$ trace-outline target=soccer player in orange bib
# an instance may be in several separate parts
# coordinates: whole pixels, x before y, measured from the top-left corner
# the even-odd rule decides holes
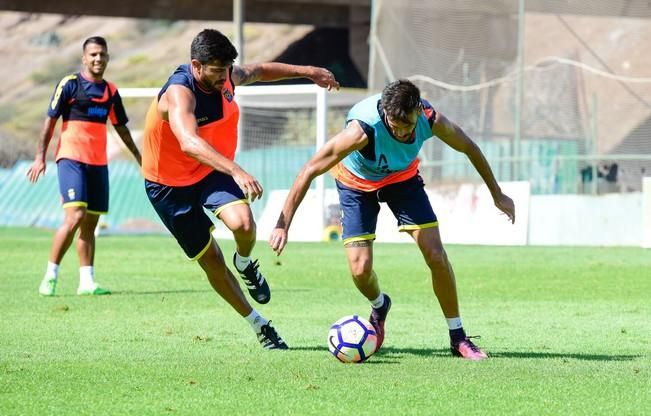
[[[356,287],[371,303],[372,309],[369,320],[376,329],[379,349],[384,339],[384,324],[391,306],[391,298],[380,290],[379,281],[373,269],[373,243],[380,203],[386,203],[397,220],[399,230],[410,234],[418,246],[430,270],[433,288],[449,327],[451,354],[470,360],[481,360],[488,357],[466,335],[461,321],[454,272],[441,242],[437,219],[424,188],[424,183],[418,172],[418,155],[424,143],[435,136],[451,147],[467,156],[490,190],[496,207],[506,215],[511,222],[515,221],[515,207],[513,201],[503,193],[479,147],[457,126],[420,96],[420,90],[408,80],[398,80],[386,86],[382,93],[367,98],[354,105],[348,114],[345,128],[324,145],[299,173],[287,197],[269,241],[273,250],[280,255],[287,243],[288,231],[294,215],[314,178],[332,169],[336,182],[342,214],[342,236],[350,270]]]
[[[56,157],[59,187],[64,210],[64,222],[55,233],[46,272],[39,288],[39,293],[44,296],[54,296],[58,280],[60,262],[73,241],[75,234],[79,230],[76,247],[80,262],[80,279],[77,295],[105,295],[111,292],[99,286],[94,280],[95,231],[100,215],[108,213],[109,201],[109,188],[106,145],[107,141],[106,121],[109,117],[116,131],[140,165],[141,156],[126,125],[128,119],[116,86],[103,78],[109,59],[107,44],[104,38],[98,36],[86,39],[83,45],[82,68],[80,72],[64,77],[58,84],[52,97],[34,161],[26,173],[30,182],[35,183],[45,171],[47,149],[59,116],[63,119],[61,133],[56,152]]]
[[[243,294],[237,281],[226,265],[221,251],[211,234],[213,225],[204,208],[221,220],[233,233],[236,245],[233,263],[254,301],[264,304],[270,301],[269,285],[259,270],[258,262],[250,258],[256,239],[256,227],[248,204],[261,196],[263,189],[259,182],[233,161],[237,144],[237,132],[239,108],[234,98],[237,86],[255,82],[304,77],[325,88],[339,88],[338,84],[331,72],[322,68],[271,63],[232,65],[238,53],[226,36],[216,30],[205,29],[195,37],[191,45],[191,62],[178,67],[161,90],[148,111],[144,136],[143,171],[147,195],[161,219],[190,259],[197,260],[215,291],[250,324],[264,349],[288,349],[287,345],[267,320],[253,309]]]

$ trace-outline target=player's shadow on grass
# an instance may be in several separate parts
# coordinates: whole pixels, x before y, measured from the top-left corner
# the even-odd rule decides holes
[[[489,357],[494,359],[507,358],[542,359],[556,359],[594,361],[632,361],[641,357],[641,355],[618,355],[598,354],[564,353],[542,352],[521,352],[513,351],[503,352],[489,351]],[[452,357],[450,350],[446,348],[404,348],[388,346],[383,346],[381,350],[374,356],[372,362],[383,363],[397,363],[396,359],[401,358],[406,355],[413,355],[425,357]],[[300,346],[291,348],[295,350],[320,351],[327,351],[327,347]]]
[[[84,296],[87,298],[95,298],[100,297],[105,298],[109,298],[112,296],[119,296],[142,295],[159,295],[178,294],[201,293],[214,293],[214,291],[210,289],[180,289],[176,290],[166,290],[146,291],[129,290],[111,291],[111,295],[95,296]],[[55,297],[66,298],[81,297],[77,295],[72,293],[70,294],[64,294],[58,295]]]
[[[489,356],[493,358],[523,358],[546,359],[568,359],[590,361],[632,361],[643,356],[639,355],[616,355],[600,354],[578,353],[562,353],[540,352],[515,352],[490,352]]]
[[[204,293],[214,293],[213,289],[208,288],[204,289],[185,289],[167,290],[145,291],[129,290],[119,291],[113,292],[113,294],[122,295],[154,295],[177,294]]]
[[[145,291],[131,290],[120,290],[116,291],[112,290],[110,295],[106,296],[114,296],[143,295],[155,295],[178,294],[203,293],[214,293],[214,290],[208,288],[206,289],[189,289],[167,290]],[[77,297],[78,295],[71,293],[69,294],[57,294],[57,297]],[[288,290],[292,292],[303,291],[308,291],[307,289],[305,290],[297,289],[299,290]],[[87,296],[90,298],[91,296]]]
[[[640,355],[610,355],[606,354],[566,353],[540,352],[524,352],[510,351],[506,352],[490,351],[488,353],[490,358],[522,358],[545,359],[568,359],[590,361],[631,361],[641,357]],[[451,353],[449,349],[412,348],[406,348],[390,347],[382,347],[381,354],[391,354],[399,356],[406,354],[424,356],[434,356],[451,357]]]
[[[388,356],[397,357],[401,357],[404,355],[414,355],[426,357],[429,356],[450,356],[450,349],[420,348],[413,348],[407,347],[405,348],[388,346],[384,345],[378,355],[379,356],[384,355]]]
[[[568,359],[590,361],[631,361],[641,357],[640,355],[616,355],[600,354],[578,353],[530,352],[506,351],[504,352],[492,351],[488,351],[489,358],[525,358],[542,359]],[[451,353],[449,349],[414,348],[403,348],[386,346],[381,349],[381,355],[392,355],[399,356],[407,354],[411,355],[451,357]]]
[[[437,355],[441,355],[445,352],[449,354],[449,350],[426,349],[408,348],[399,348],[383,346],[379,352],[373,355],[373,359],[368,363],[385,364],[400,363],[396,358],[400,358],[405,354],[426,356]],[[304,345],[302,346],[291,346],[290,349],[300,351],[317,351],[329,353],[327,346],[312,346]]]

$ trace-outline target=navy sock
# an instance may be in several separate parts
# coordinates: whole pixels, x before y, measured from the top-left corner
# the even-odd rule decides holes
[[[451,330],[449,331],[451,342],[454,344],[462,341],[466,339],[466,334],[463,328],[459,328],[457,329]]]

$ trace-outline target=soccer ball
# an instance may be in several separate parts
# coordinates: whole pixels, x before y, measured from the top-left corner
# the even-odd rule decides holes
[[[335,322],[331,327],[328,334],[328,342],[329,352],[340,361],[346,363],[360,363],[366,360],[375,352],[377,343],[377,335],[375,330],[370,322],[356,315],[350,315],[342,318]]]

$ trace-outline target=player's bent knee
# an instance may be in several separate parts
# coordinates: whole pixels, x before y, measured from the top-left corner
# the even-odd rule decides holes
[[[231,229],[235,236],[239,238],[248,239],[246,240],[251,240],[255,239],[256,235],[256,229],[255,225],[243,224],[242,225]]]
[[[371,262],[357,262],[350,265],[351,273],[354,280],[361,281],[365,281],[369,280],[372,276],[372,266]]]
[[[425,260],[427,264],[430,268],[447,267],[448,265],[448,261],[447,256],[444,250],[440,249],[430,249],[424,254]]]
[[[86,214],[85,210],[76,210],[75,212],[69,213],[65,216],[64,222],[64,226],[71,230],[76,230],[82,223],[84,219]]]
[[[256,225],[252,217],[243,216],[245,217],[231,218],[224,222],[225,224],[233,233],[245,235],[255,235],[256,229]]]
[[[240,232],[247,234],[254,235],[255,235],[256,231],[256,225],[255,223],[252,219],[248,221],[243,221],[242,225],[240,228]]]

